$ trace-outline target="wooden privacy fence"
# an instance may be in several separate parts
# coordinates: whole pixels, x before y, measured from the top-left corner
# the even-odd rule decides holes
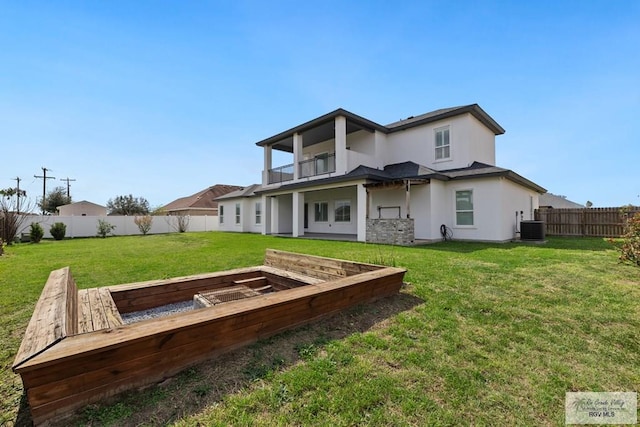
[[[640,212],[640,208],[627,209],[625,214],[622,208],[589,208],[567,209],[536,209],[534,219],[545,222],[547,235],[566,236],[612,237],[620,237],[624,232],[624,219],[627,215],[631,216],[636,213]]]

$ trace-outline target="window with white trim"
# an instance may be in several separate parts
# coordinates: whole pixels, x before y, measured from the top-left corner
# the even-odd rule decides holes
[[[220,224],[224,223],[224,205],[219,205],[219,220]]]
[[[241,220],[241,210],[240,203],[236,203],[235,208],[235,224],[240,224]]]
[[[435,159],[439,160],[450,159],[450,130],[448,126],[443,128],[435,129]]]
[[[255,224],[261,224],[261,202],[256,202],[255,205]]]
[[[351,222],[350,213],[351,202],[347,200],[348,201],[336,201],[335,204],[334,218],[336,222]]]
[[[473,190],[460,190],[455,192],[456,200],[456,225],[461,226],[470,226],[474,225],[473,208]]]
[[[315,202],[314,205],[314,216],[315,222],[328,222],[328,202]]]

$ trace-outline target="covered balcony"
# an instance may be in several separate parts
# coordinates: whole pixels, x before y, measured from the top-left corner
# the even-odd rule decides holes
[[[345,174],[359,164],[353,165],[352,152],[353,148],[350,135],[359,132],[358,141],[354,144],[361,146],[363,138],[375,145],[379,138],[370,135],[385,134],[387,129],[382,126],[342,109],[339,109],[325,115],[257,143],[257,145],[264,148],[263,185],[271,185],[332,174]],[[364,156],[360,155],[357,160],[363,160],[362,164],[370,163],[376,150],[374,148],[364,150],[372,152]],[[273,167],[274,155],[278,156],[275,160],[283,166]],[[362,131],[371,136],[364,137]]]

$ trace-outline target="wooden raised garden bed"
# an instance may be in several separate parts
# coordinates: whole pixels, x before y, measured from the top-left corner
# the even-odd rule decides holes
[[[292,253],[267,249],[264,265],[170,279],[78,290],[68,267],[53,271],[44,287],[14,362],[13,371],[21,375],[34,423],[39,424],[65,415],[78,408],[125,390],[161,381],[196,363],[296,326],[313,321],[352,306],[395,294],[400,290],[405,273],[404,269]],[[122,319],[143,311],[190,300],[194,301],[195,308],[176,314],[128,323]]]

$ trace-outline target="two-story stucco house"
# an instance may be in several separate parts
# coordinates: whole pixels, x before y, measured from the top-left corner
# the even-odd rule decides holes
[[[345,110],[339,109],[258,142],[264,151],[264,167],[261,184],[228,194],[218,199],[220,208],[220,230],[292,235],[298,237],[323,234],[361,241],[409,244],[415,241],[441,240],[444,226],[459,240],[507,241],[515,238],[517,221],[533,219],[533,212],[538,206],[538,197],[545,189],[510,170],[495,166],[495,137],[506,131],[477,104],[442,109],[389,124],[384,126]],[[272,164],[274,151],[288,153],[290,160],[285,166]]]

